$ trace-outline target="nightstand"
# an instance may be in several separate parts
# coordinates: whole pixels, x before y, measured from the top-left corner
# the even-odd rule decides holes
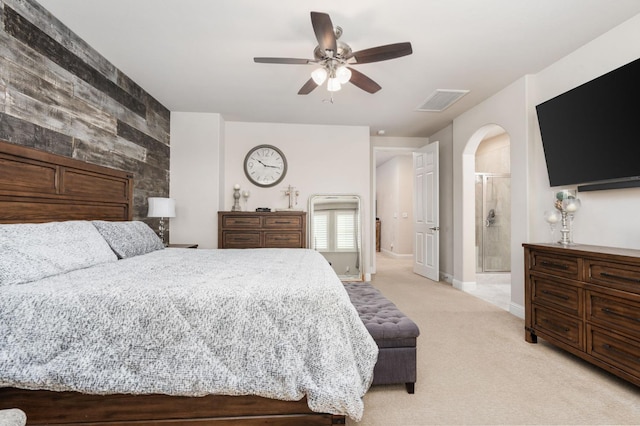
[[[198,244],[170,244],[166,247],[171,248],[191,248],[196,249],[198,248]]]

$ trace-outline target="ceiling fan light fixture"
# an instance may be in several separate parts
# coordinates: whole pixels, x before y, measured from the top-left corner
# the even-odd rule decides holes
[[[341,89],[341,85],[339,80],[337,79],[339,78],[329,78],[327,84],[327,90],[331,92],[339,91]]]
[[[344,66],[341,66],[337,68],[336,73],[336,77],[341,84],[346,84],[351,78],[352,74],[348,67]]]
[[[342,34],[342,28],[333,26],[330,16],[326,13],[312,11],[310,14],[312,27],[318,44],[313,51],[313,59],[266,57],[254,57],[254,62],[272,64],[314,64],[319,67],[311,72],[311,76],[298,91],[298,95],[306,95],[320,86],[327,82],[327,90],[331,92],[341,90],[341,85],[348,82],[361,89],[371,94],[378,92],[381,86],[355,68],[350,67],[356,65],[390,60],[412,54],[413,52],[410,42],[395,43],[365,49],[354,52],[348,44],[338,40]]]
[[[326,69],[322,68],[317,68],[311,73],[311,77],[316,84],[318,85],[322,85],[326,79],[327,77],[327,73]]]

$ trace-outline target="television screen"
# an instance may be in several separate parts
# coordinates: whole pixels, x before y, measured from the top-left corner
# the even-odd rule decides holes
[[[639,59],[536,106],[550,183],[552,187],[566,185],[572,185],[615,180],[636,180],[640,186],[640,59]]]

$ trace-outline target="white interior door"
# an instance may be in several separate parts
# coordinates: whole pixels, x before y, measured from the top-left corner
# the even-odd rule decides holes
[[[439,281],[439,218],[438,214],[439,194],[438,169],[439,145],[437,141],[427,145],[413,153],[414,195],[414,272],[435,281]]]

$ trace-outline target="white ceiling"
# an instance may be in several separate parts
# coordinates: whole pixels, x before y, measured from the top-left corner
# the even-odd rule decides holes
[[[38,0],[41,4],[104,56],[172,111],[218,112],[228,121],[270,122],[370,126],[372,136],[382,128],[387,136],[429,136],[449,124],[452,119],[526,74],[534,74],[581,46],[640,12],[640,0],[306,0],[179,0]],[[310,11],[327,12],[335,25],[344,28],[341,40],[349,44],[354,51],[392,43],[410,41],[413,47],[413,55],[355,67],[381,85],[383,90],[371,95],[349,84],[335,94],[333,103],[324,101],[330,97],[325,87],[319,87],[307,96],[296,95],[299,89],[308,79],[313,65],[282,65],[253,63],[254,56],[310,58],[317,43],[310,21]],[[442,113],[414,111],[436,89],[470,90],[469,94]]]

